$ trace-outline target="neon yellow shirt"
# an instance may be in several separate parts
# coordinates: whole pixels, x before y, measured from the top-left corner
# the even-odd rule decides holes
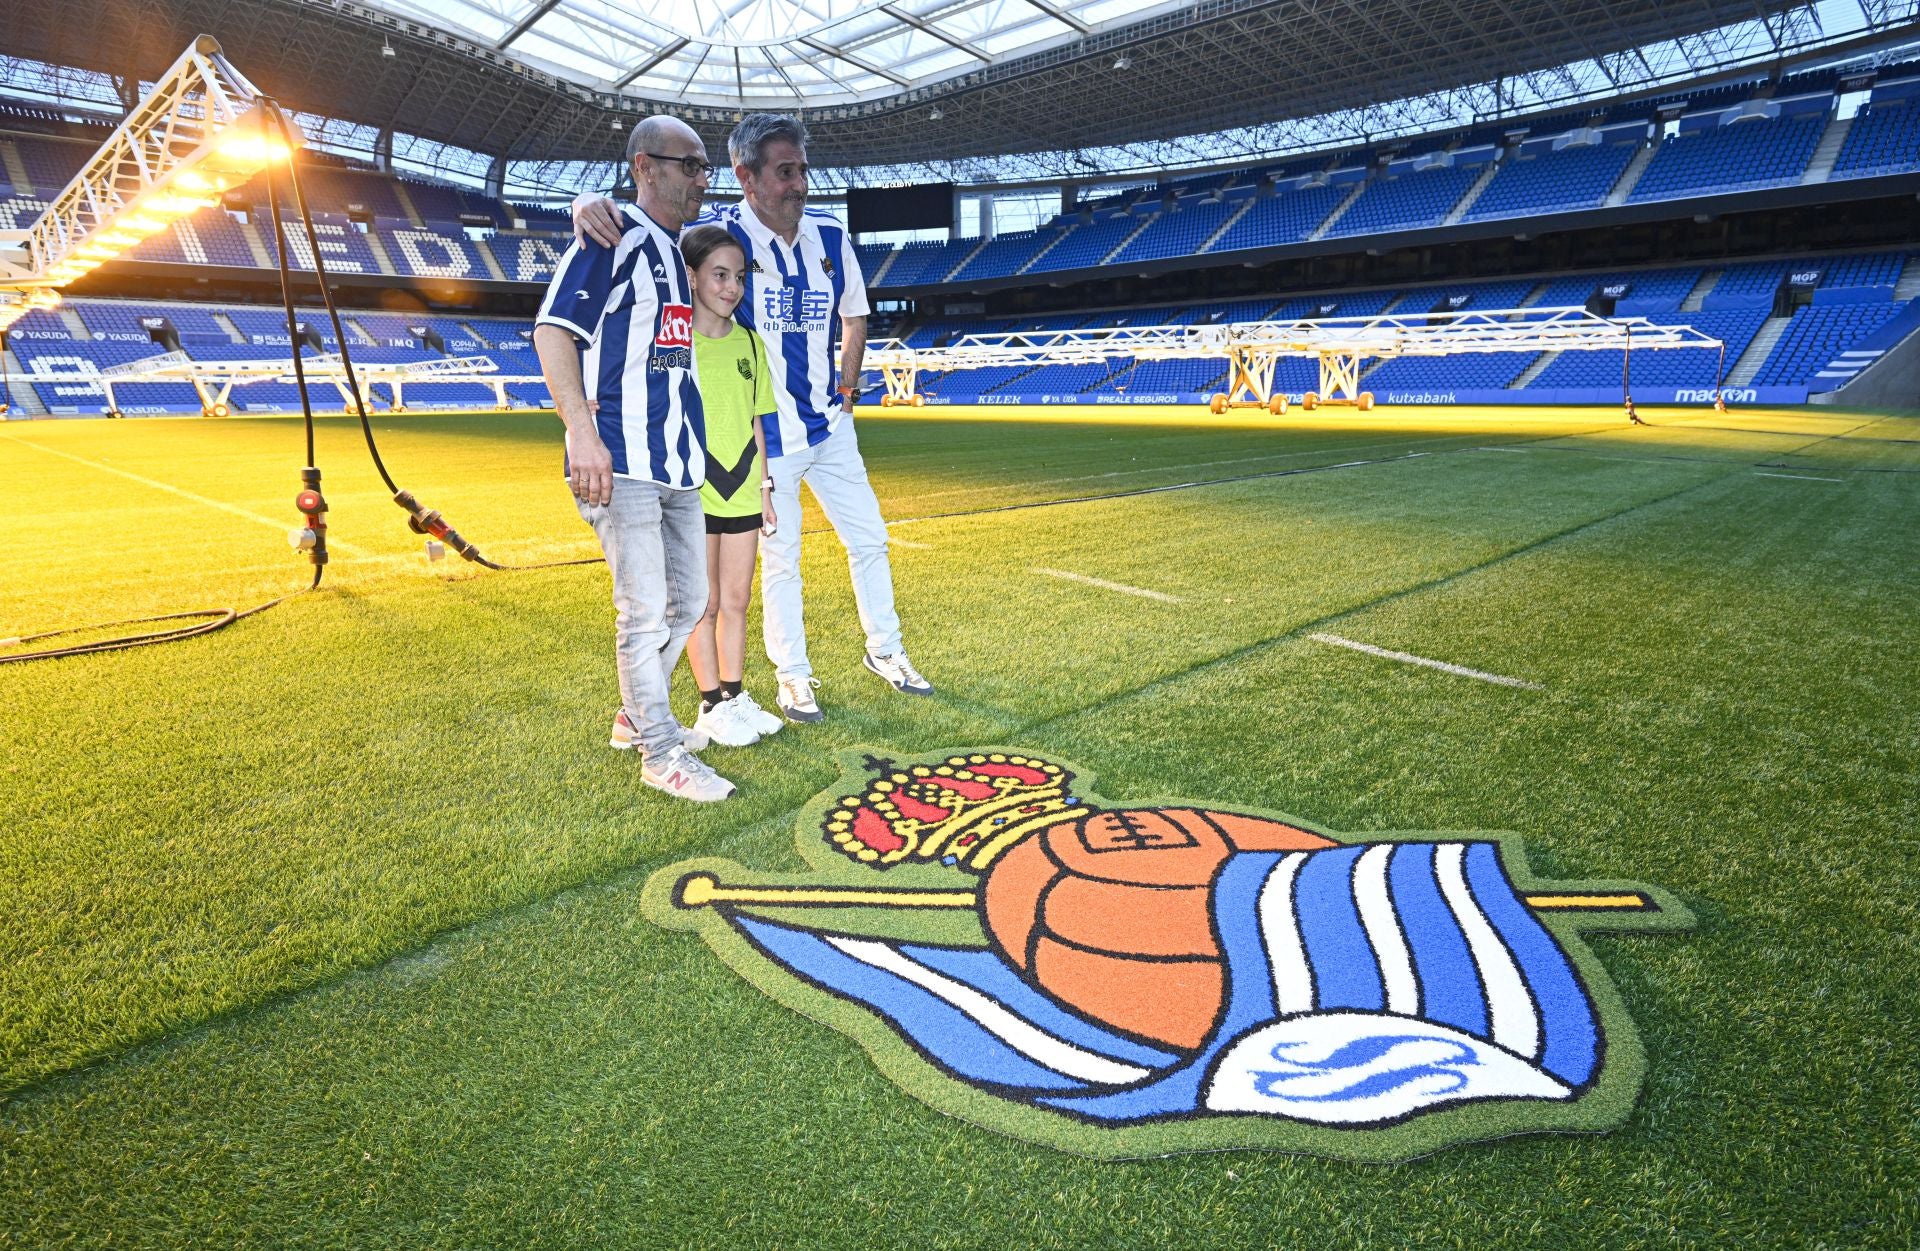
[[[758,334],[733,321],[726,336],[717,339],[693,333],[699,390],[705,417],[707,476],[701,491],[704,512],[715,517],[758,516],[761,511],[760,483],[765,471],[753,437],[753,416],[772,417],[776,411],[773,384],[764,346]]]

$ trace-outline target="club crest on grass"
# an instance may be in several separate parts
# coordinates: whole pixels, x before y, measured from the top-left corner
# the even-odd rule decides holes
[[[1634,883],[1539,881],[1515,834],[1406,832],[1335,835],[1288,816],[1190,802],[1112,803],[1094,794],[1084,769],[1018,750],[974,749],[900,763],[868,752],[847,755],[845,778],[802,811],[797,845],[810,874],[766,874],[713,858],[663,868],[647,882],[642,907],[660,925],[697,931],[726,962],[777,1001],[855,1038],[891,1080],[938,1109],[1008,1135],[1088,1155],[1116,1158],[1227,1148],[1266,1148],[1366,1160],[1398,1160],[1455,1144],[1528,1132],[1608,1130],[1626,1119],[1641,1086],[1645,1057],[1623,1002],[1581,935],[1592,931],[1667,932],[1691,928],[1692,914],[1665,890]]]

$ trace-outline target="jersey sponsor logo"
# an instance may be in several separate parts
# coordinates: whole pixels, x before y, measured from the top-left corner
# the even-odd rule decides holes
[[[655,344],[657,348],[690,348],[692,343],[691,334],[691,309],[690,305],[669,303],[662,306],[660,325]]]
[[[1108,802],[1078,765],[1005,749],[986,748],[897,761],[855,751],[842,756],[843,780],[803,809],[796,828],[805,874],[764,874],[712,857],[669,866],[647,882],[641,908],[658,925],[698,933],[718,956],[776,1000],[857,1039],[887,1076],[932,1106],[991,1130],[1089,1156],[1121,1158],[1256,1147],[1383,1162],[1521,1132],[1610,1130],[1630,1115],[1647,1065],[1624,999],[1584,941],[1583,930],[1670,932],[1692,927],[1691,913],[1667,891],[1634,881],[1555,882],[1536,875],[1516,834],[1332,833],[1283,814],[1172,801]]]
[[[769,321],[779,323],[780,332],[797,332],[824,327],[832,305],[831,292],[782,286],[761,292],[762,316]]]

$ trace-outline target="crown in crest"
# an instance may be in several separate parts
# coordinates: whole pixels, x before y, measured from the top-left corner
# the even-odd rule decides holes
[[[1076,820],[1092,810],[1066,791],[1073,775],[1056,764],[1026,755],[995,753],[954,754],[939,764],[902,766],[869,757],[868,765],[880,774],[858,795],[844,796],[824,815],[823,831],[840,852],[880,870],[902,862],[938,863],[982,873],[1012,844],[1051,825]]]

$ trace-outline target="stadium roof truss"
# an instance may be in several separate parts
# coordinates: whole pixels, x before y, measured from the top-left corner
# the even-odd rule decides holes
[[[209,32],[281,99],[300,110],[511,162],[597,162],[618,159],[625,131],[643,113],[668,109],[690,120],[715,152],[742,110],[802,111],[812,131],[815,166],[846,170],[940,169],[946,177],[1007,179],[1004,171],[972,163],[1040,153],[1014,176],[1070,178],[1215,160],[1249,159],[1653,88],[1855,40],[1888,37],[1915,26],[1920,0],[1198,0],[660,0],[644,6],[612,0],[102,0],[94,21],[75,22],[66,0],[12,0],[0,9],[0,45],[14,58],[88,69],[134,85],[159,73],[158,52]]]
[[[1724,367],[1724,342],[1685,325],[1658,324],[1642,317],[1604,317],[1580,307],[1530,308],[1334,317],[1197,326],[1185,325],[969,335],[939,347],[915,348],[897,339],[869,342],[864,364],[881,372],[887,381],[886,405],[916,403],[919,372],[989,367],[1118,363],[1126,360],[1219,359],[1227,364],[1233,381],[1222,405],[1285,406],[1271,385],[1276,364],[1283,357],[1308,357],[1320,362],[1319,397],[1329,402],[1357,402],[1364,361],[1409,356],[1438,357],[1468,353],[1603,350],[1720,350]]]

